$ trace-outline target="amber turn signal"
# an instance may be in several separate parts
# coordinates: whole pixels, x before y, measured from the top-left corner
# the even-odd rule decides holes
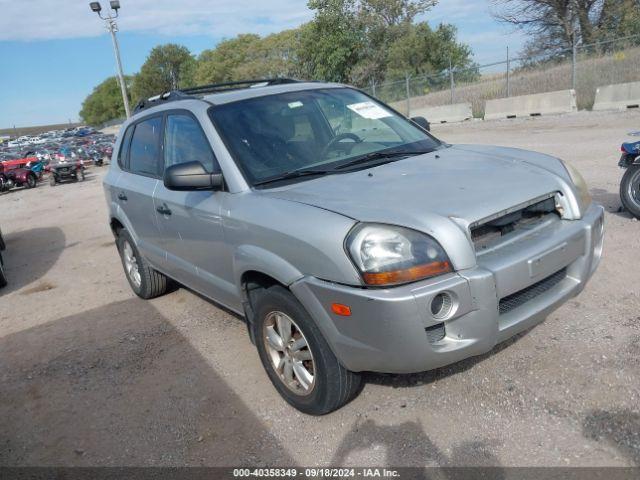
[[[332,311],[336,314],[342,316],[349,316],[351,315],[351,311],[350,307],[342,304],[337,303],[333,303],[331,306]]]
[[[442,261],[417,266],[401,270],[377,273],[363,273],[363,278],[366,284],[376,286],[391,285],[410,282],[447,273],[452,271],[451,264],[447,261]]]

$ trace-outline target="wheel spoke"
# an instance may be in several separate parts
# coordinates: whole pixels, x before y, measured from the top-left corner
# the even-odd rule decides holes
[[[312,356],[310,351],[308,350],[300,350],[292,353],[293,358],[298,361],[308,361],[312,360]]]
[[[281,373],[283,370],[285,363],[285,357],[283,356],[281,357],[280,358],[278,363],[276,366],[276,371],[277,373]]]
[[[283,371],[283,376],[286,382],[290,384],[293,382],[294,378],[293,370],[293,366],[291,361],[285,361]]]
[[[307,343],[305,338],[301,336],[292,343],[290,348],[292,352],[296,352],[307,346]]]
[[[281,352],[284,350],[284,343],[282,338],[278,334],[273,326],[269,326],[267,329],[267,340],[270,346],[274,349]]]
[[[302,387],[303,389],[307,390],[313,381],[313,377],[301,362],[293,362],[293,370],[295,374],[296,378]]]
[[[278,332],[282,340],[285,345],[288,343],[291,338],[291,329],[292,325],[290,320],[286,317],[282,315],[278,315],[276,319]]]

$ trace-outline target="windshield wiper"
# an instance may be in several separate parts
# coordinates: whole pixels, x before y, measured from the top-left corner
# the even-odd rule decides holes
[[[424,154],[433,152],[431,150],[427,150],[423,151],[378,151],[369,153],[350,161],[335,168],[335,170],[341,170],[349,167],[366,163],[376,160],[386,160],[393,161],[393,159],[400,157],[405,157]]]
[[[285,180],[293,179],[308,176],[320,176],[325,175],[330,173],[334,173],[333,170],[309,169],[301,169],[285,172],[277,176],[258,181],[253,183],[254,186],[257,186]]]

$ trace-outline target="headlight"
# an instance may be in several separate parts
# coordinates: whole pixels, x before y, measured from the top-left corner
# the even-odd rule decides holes
[[[566,161],[562,161],[563,164],[578,191],[580,199],[580,207],[585,208],[591,203],[592,199],[586,182],[580,173],[576,168]]]
[[[445,252],[438,242],[428,235],[407,228],[378,224],[359,224],[348,235],[346,241],[346,247],[353,261],[360,272],[365,283],[374,286],[387,286],[411,282],[447,273],[452,271],[452,266]]]

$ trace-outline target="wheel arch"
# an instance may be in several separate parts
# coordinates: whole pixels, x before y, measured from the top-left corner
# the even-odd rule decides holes
[[[245,245],[238,248],[234,256],[234,270],[235,282],[239,292],[251,341],[255,343],[254,334],[252,326],[254,321],[253,300],[253,294],[277,284],[289,290],[290,285],[304,276],[296,268],[284,259],[273,253],[260,247],[249,245]]]
[[[117,218],[112,216],[110,219],[110,227],[113,234],[116,239],[119,235],[119,231],[125,228],[122,222]]]

